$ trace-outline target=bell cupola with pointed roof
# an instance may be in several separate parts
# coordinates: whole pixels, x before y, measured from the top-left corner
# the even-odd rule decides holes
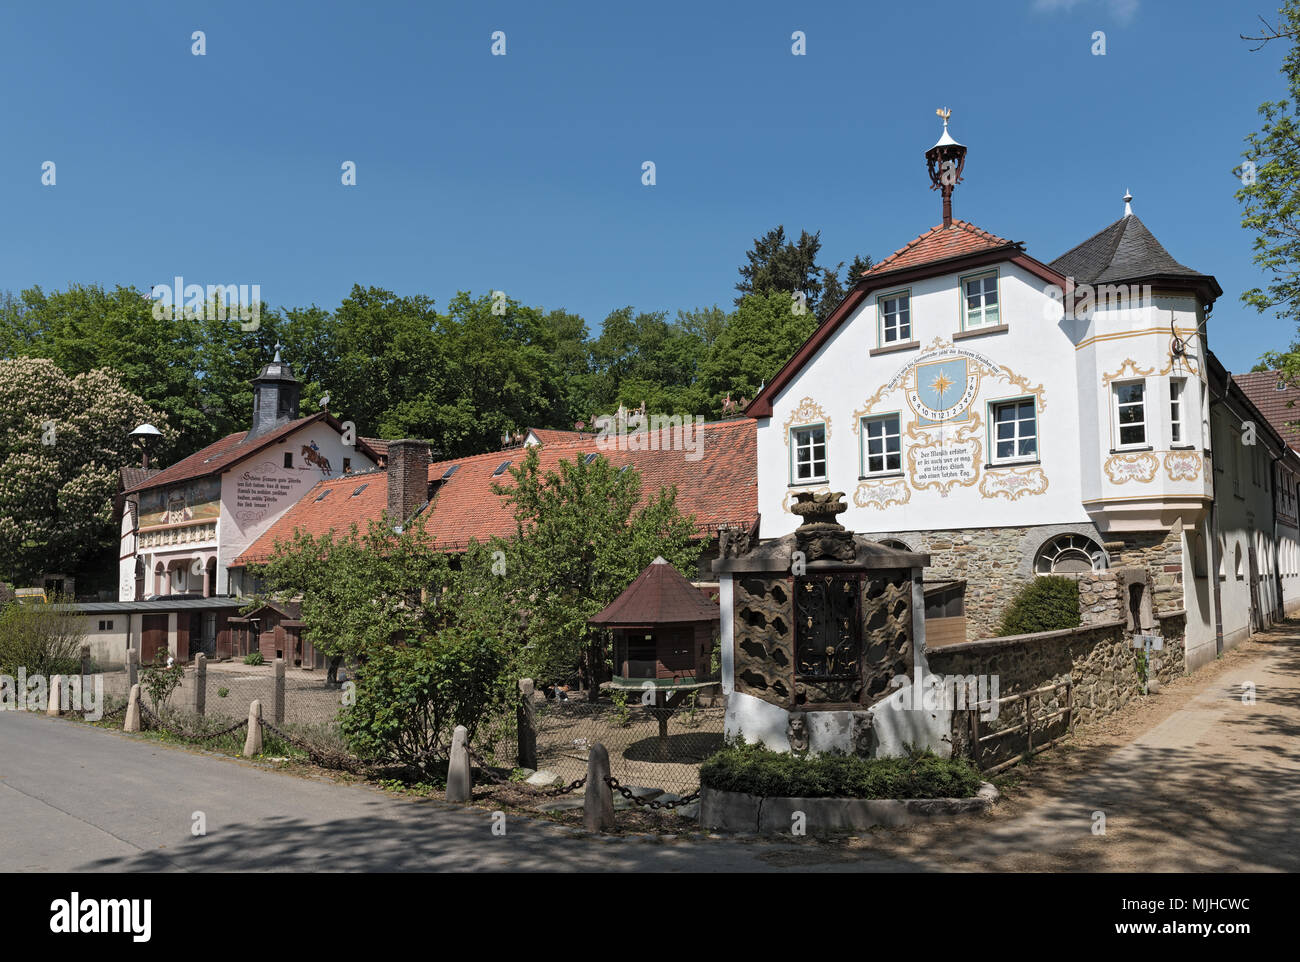
[[[281,347],[277,345],[273,360],[263,368],[257,378],[253,379],[254,399],[252,426],[246,438],[250,439],[298,418],[301,383],[294,377],[290,364],[281,360]]]
[[[943,227],[950,227],[953,221],[951,197],[956,185],[961,182],[967,150],[965,146],[956,141],[949,132],[948,127],[951,110],[947,108],[939,108],[936,112],[943,120],[943,131],[938,141],[925,154],[932,190],[941,190],[942,200]]]

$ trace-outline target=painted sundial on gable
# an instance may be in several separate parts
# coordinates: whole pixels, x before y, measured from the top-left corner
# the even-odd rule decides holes
[[[918,362],[915,369],[915,387],[906,393],[908,403],[918,417],[918,426],[936,425],[964,419],[978,393],[980,376],[979,365],[971,363],[969,358],[958,356],[927,362]]]

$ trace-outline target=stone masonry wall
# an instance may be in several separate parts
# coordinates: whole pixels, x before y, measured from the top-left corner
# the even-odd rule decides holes
[[[1177,521],[1169,531],[1123,533],[1116,536],[1116,540],[1106,542],[1104,546],[1110,556],[1112,568],[1131,566],[1148,568],[1154,580],[1154,606],[1158,614],[1184,610],[1182,525]]]
[[[1086,728],[1142,696],[1138,651],[1131,646],[1131,636],[1121,619],[1068,630],[986,639],[927,651],[930,671],[937,675],[998,676],[1000,698],[1068,680],[1072,681],[1074,728]],[[1152,677],[1166,683],[1183,674],[1184,615],[1179,614],[1159,618],[1165,648],[1157,654]],[[1033,697],[1033,739],[1036,746],[1065,733],[1069,724],[1066,716],[1044,722],[1041,718],[1066,707],[1066,692],[1062,690]],[[1023,730],[983,744],[976,762],[984,769],[1024,751],[1028,741]],[[997,718],[980,722],[980,736],[1024,723],[1024,700],[1002,705]],[[953,753],[972,757],[968,711],[953,711]]]
[[[966,583],[964,602],[968,640],[996,634],[1004,609],[1021,585],[1034,577],[1022,563],[1023,545],[1030,530],[1027,526],[985,529],[909,532],[888,536],[899,538],[914,550],[931,554],[931,564],[924,571],[925,580],[965,579]],[[873,538],[887,537],[873,534]]]

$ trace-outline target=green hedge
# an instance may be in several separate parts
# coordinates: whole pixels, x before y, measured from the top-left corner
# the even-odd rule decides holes
[[[857,756],[825,754],[811,757],[802,757],[745,744],[742,740],[710,757],[700,768],[701,787],[768,797],[839,797],[878,799],[957,798],[974,797],[983,779],[966,759],[943,759],[928,751],[903,758],[862,758]]]
[[[1016,595],[1002,617],[998,635],[1006,636],[1072,628],[1080,626],[1079,591],[1077,580],[1058,576],[1039,576],[1024,585]]]

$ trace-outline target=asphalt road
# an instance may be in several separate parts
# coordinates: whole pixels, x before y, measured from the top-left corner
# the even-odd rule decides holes
[[[282,774],[251,763],[195,752],[43,715],[4,711],[0,719],[0,871],[128,872],[133,871],[592,871],[691,872],[773,870],[764,856],[802,843],[699,839],[670,841],[591,836],[536,819],[509,817],[505,836],[493,836],[491,812],[429,800],[397,798],[371,788]],[[908,871],[919,867],[897,859],[856,859],[853,867],[874,871]],[[196,838],[191,831],[195,811],[205,814],[207,834]],[[789,866],[806,871],[817,866]]]

